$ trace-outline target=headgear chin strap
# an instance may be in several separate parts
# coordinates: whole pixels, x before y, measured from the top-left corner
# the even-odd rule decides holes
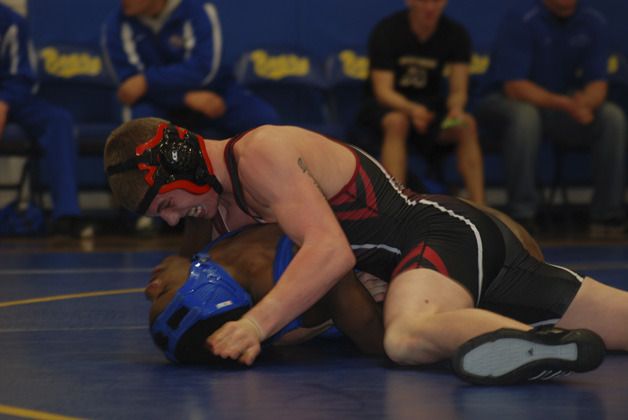
[[[211,162],[203,145],[202,137],[189,131],[167,123],[162,123],[158,126],[156,135],[145,143],[137,146],[135,156],[123,162],[109,166],[106,171],[108,176],[115,174],[138,169],[146,172],[144,178],[149,188],[135,211],[140,214],[144,214],[157,194],[164,193],[177,189],[182,189],[194,194],[201,194],[209,191],[213,188],[219,195],[224,189],[214,174]]]

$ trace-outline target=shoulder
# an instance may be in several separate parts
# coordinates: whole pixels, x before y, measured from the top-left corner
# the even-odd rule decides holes
[[[2,17],[2,19],[7,19],[13,21],[21,21],[26,19],[16,12],[10,7],[2,4],[0,4],[0,17]]]
[[[279,151],[273,148],[288,148],[292,145],[298,143],[300,138],[314,134],[304,129],[294,126],[271,125],[267,124],[254,128],[244,135],[242,140],[237,143],[236,147],[242,152],[249,151],[253,151],[257,153],[269,154],[270,153],[274,154]]]
[[[465,26],[457,21],[447,16],[443,15],[440,23],[441,27],[445,33],[449,34],[454,37],[468,37],[468,32]]]
[[[175,12],[179,12],[185,14],[189,14],[203,12],[209,8],[216,9],[214,2],[207,0],[180,0],[172,9]]]
[[[18,24],[16,25],[22,26],[26,24],[26,19],[22,16],[9,7],[4,5],[0,5],[0,27],[3,31],[7,27],[11,25]]]
[[[396,31],[405,24],[406,26],[408,23],[408,14],[407,10],[401,10],[385,17],[376,24],[372,32],[377,34]]]
[[[123,14],[120,6],[117,6],[114,10],[109,13],[104,20],[104,24],[107,28],[111,28],[120,26],[124,22],[130,19]]]
[[[236,143],[235,148],[239,164],[245,163],[246,168],[250,163],[254,167],[261,165],[280,165],[287,161],[290,161],[290,157],[299,156],[307,150],[311,150],[311,145],[315,144],[319,146],[327,139],[320,134],[295,126],[263,125],[248,132],[241,140]]]
[[[517,2],[506,11],[500,19],[501,26],[510,28],[515,27],[521,27],[532,24],[535,22],[542,21],[544,14],[544,7],[539,0],[529,0]]]
[[[242,162],[242,159],[259,161],[264,160],[266,156],[274,156],[280,146],[280,142],[286,137],[285,131],[285,127],[281,126],[267,125],[261,125],[247,132],[237,141],[233,147],[236,152],[238,160]]]
[[[606,26],[608,22],[606,17],[603,13],[587,4],[583,4],[583,7],[581,12],[581,16],[587,21],[590,26],[596,27],[602,27]]]

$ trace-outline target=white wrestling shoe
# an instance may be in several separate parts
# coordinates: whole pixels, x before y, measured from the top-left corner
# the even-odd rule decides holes
[[[460,378],[473,384],[490,385],[507,385],[532,381],[548,380],[575,372],[585,372],[597,368],[603,361],[605,354],[605,347],[601,338],[593,332],[585,329],[567,330],[552,328],[540,330],[523,331],[512,329],[502,329],[476,337],[463,344],[454,355],[452,359],[453,369]]]

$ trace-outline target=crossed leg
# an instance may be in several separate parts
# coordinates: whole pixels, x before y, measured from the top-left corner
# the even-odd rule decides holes
[[[421,268],[401,272],[391,283],[384,304],[384,325],[385,329],[384,346],[388,357],[396,363],[407,365],[414,365],[436,362],[452,356],[458,347],[470,339],[482,334],[494,331],[501,328],[509,328],[527,331],[532,328],[528,325],[486,310],[474,308],[472,297],[465,288],[453,280],[433,270]]]
[[[433,270],[419,268],[401,273],[391,282],[384,305],[384,347],[389,358],[399,364],[412,365],[431,363],[451,357],[462,344],[477,336],[503,328],[511,328],[526,331],[532,329],[529,325],[495,313],[474,307],[471,295],[465,288],[453,280]],[[556,327],[567,329],[589,329],[601,336],[608,350],[628,350],[628,292],[605,285],[587,276],[579,291]]]

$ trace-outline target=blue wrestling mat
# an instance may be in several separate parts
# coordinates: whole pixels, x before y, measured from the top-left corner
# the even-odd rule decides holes
[[[342,338],[319,339],[303,346],[270,349],[262,355],[255,367],[230,370],[202,367],[182,367],[169,364],[152,343],[147,330],[148,303],[141,293],[152,268],[165,254],[161,252],[57,253],[50,252],[22,255],[0,251],[0,416],[30,418],[66,419],[75,418],[112,419],[367,419],[628,419],[628,354],[610,354],[599,369],[591,373],[569,376],[551,383],[499,388],[469,386],[455,377],[446,365],[410,369],[395,367],[385,361],[361,356]],[[628,245],[605,245],[601,246],[557,246],[544,249],[549,261],[566,265],[605,282],[628,290]]]

